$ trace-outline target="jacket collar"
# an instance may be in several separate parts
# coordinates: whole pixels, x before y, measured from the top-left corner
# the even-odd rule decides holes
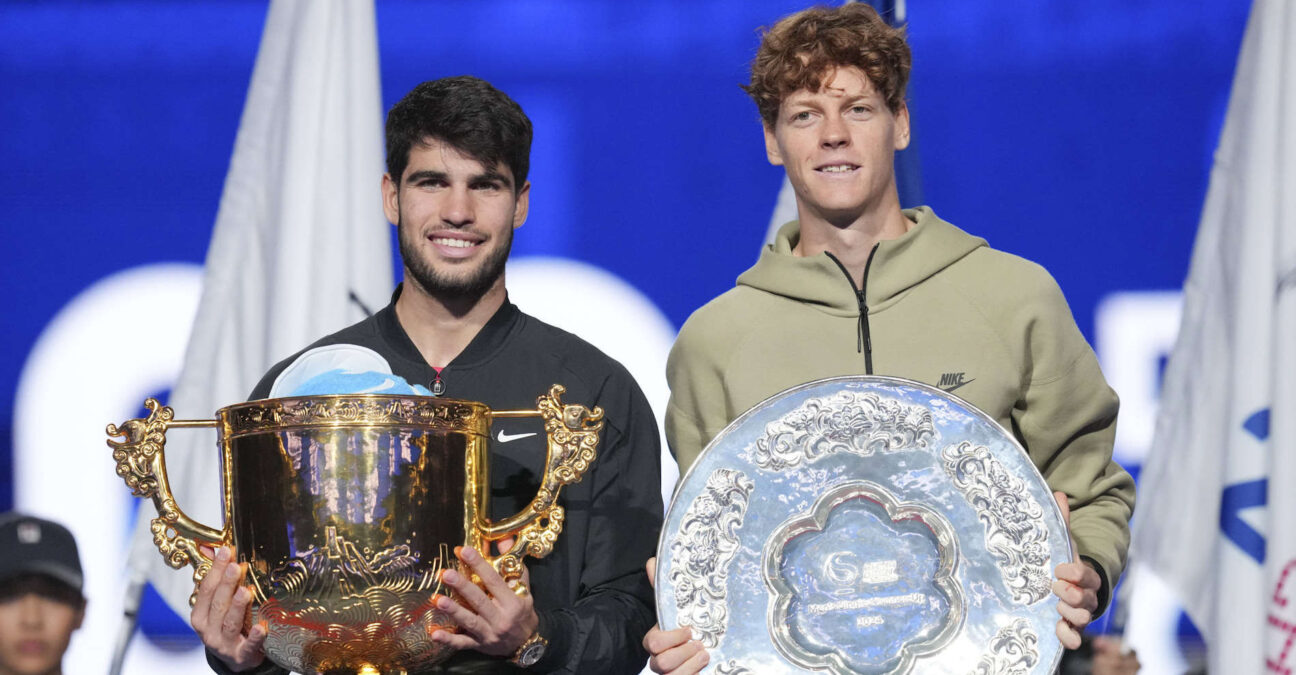
[[[915,224],[901,237],[880,242],[873,259],[865,286],[866,302],[870,308],[878,308],[987,243],[983,239],[968,234],[941,219],[928,207],[904,210],[905,216]],[[859,306],[853,285],[834,261],[826,254],[800,258],[792,253],[800,238],[799,222],[792,221],[781,228],[772,243],[764,249],[756,265],[742,274],[737,283],[814,305],[827,313],[844,316],[858,316]]]
[[[503,303],[460,354],[445,367],[458,369],[471,368],[491,358],[504,346],[515,329],[520,325],[523,314],[507,297]],[[402,292],[403,284],[399,284],[392,294],[390,303],[376,314],[375,318],[382,337],[401,357],[419,363],[427,364],[422,355],[400,323],[395,308],[396,302]]]

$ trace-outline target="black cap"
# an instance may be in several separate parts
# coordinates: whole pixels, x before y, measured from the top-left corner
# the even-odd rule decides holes
[[[83,574],[75,541],[70,531],[57,523],[16,513],[0,514],[0,581],[24,574],[44,574],[66,584],[79,593],[83,591]]]

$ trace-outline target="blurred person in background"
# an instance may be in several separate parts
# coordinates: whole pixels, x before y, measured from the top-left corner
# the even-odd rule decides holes
[[[62,525],[34,517],[13,513],[0,514],[0,675],[61,675],[63,656],[69,646],[72,635],[81,625],[85,611],[86,601],[83,595],[83,575],[76,544],[72,534]]]
[[[1064,651],[1057,671],[1058,675],[1132,675],[1138,672],[1141,666],[1136,653],[1132,650],[1126,650],[1120,637],[1115,635],[1092,635],[1085,633],[1082,637],[1082,644],[1078,649]]]

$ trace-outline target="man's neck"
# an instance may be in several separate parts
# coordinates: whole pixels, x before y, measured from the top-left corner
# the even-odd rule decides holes
[[[395,309],[398,321],[428,364],[436,368],[445,367],[465,349],[506,300],[506,290],[502,274],[493,286],[479,297],[441,297],[429,293],[409,280],[408,274],[402,291],[396,302]]]
[[[874,246],[881,241],[898,238],[906,233],[913,224],[904,216],[896,199],[886,201],[882,207],[868,211],[843,222],[835,222],[799,206],[800,233],[798,242],[793,252],[796,256],[809,257],[826,252],[831,253],[846,269],[857,287],[862,284],[865,268]]]

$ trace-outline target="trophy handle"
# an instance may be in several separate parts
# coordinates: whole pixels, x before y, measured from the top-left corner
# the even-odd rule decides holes
[[[185,428],[216,427],[216,420],[173,420],[173,410],[160,404],[156,399],[149,398],[144,402],[150,413],[146,419],[130,419],[120,425],[109,424],[106,429],[108,435],[125,439],[121,441],[107,440],[117,464],[116,472],[137,497],[151,497],[158,514],[151,522],[153,541],[169,566],[178,569],[189,563],[194,567],[195,592],[190,598],[191,606],[196,599],[196,588],[211,567],[212,560],[201,553],[200,544],[218,546],[226,540],[225,532],[202,524],[187,516],[176,503],[168,481],[164,452],[166,431],[171,427]]]
[[[595,458],[600,432],[604,425],[604,411],[598,407],[590,409],[578,404],[564,405],[559,398],[566,391],[562,385],[554,384],[547,395],[539,396],[536,411],[491,411],[491,417],[517,417],[538,416],[543,419],[548,440],[547,459],[541,485],[531,503],[516,515],[498,522],[485,522],[481,529],[486,540],[495,541],[512,536],[515,540],[510,550],[490,560],[505,581],[520,580],[523,567],[522,558],[525,554],[538,559],[548,555],[563,527],[565,512],[556,502],[562,486],[579,482]]]

